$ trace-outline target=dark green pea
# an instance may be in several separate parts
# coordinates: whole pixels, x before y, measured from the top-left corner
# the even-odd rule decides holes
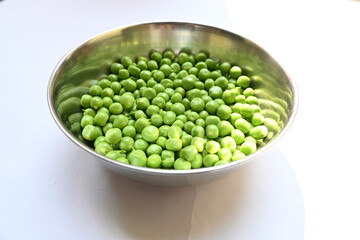
[[[101,79],[98,84],[102,89],[104,89],[110,87],[112,82],[109,80],[105,78],[106,79]]]
[[[150,168],[160,168],[162,161],[161,157],[157,154],[153,154],[149,156],[146,163],[146,166]]]
[[[203,157],[203,163],[205,167],[210,167],[215,165],[218,160],[219,162],[219,158],[217,154],[207,154],[207,155]]]
[[[147,89],[146,87],[142,93],[142,97],[146,97],[149,101],[153,101],[152,100],[156,95],[157,94],[155,90],[151,88],[148,87]]]
[[[143,167],[146,166],[147,158],[145,152],[141,150],[133,150],[128,156],[129,163],[132,165],[139,166]]]
[[[121,84],[126,91],[128,92],[132,92],[137,88],[137,84],[134,80],[130,79],[126,79],[122,81],[121,80]]]
[[[160,63],[161,59],[162,59],[162,55],[159,51],[155,50],[154,50],[150,52],[149,58],[152,60],[157,61],[155,62]]]
[[[139,60],[137,63],[137,67],[141,70],[147,70],[148,68],[147,62],[144,60]]]
[[[184,64],[184,63],[189,61],[190,57],[189,59],[189,54],[185,53],[186,52],[181,52],[180,54],[179,52],[178,58],[178,62],[180,65]]]
[[[100,96],[102,92],[102,88],[98,85],[92,85],[89,89],[89,94],[92,96]]]
[[[148,63],[148,67],[150,71],[154,70],[158,70],[158,63],[154,60],[149,60]]]
[[[118,74],[118,78],[121,80],[128,79],[130,76],[130,74],[128,70],[126,69],[123,69],[119,70]]]
[[[177,63],[172,63],[170,66],[172,70],[176,73],[179,73],[181,70],[181,66]]]
[[[116,63],[112,63],[110,67],[110,71],[115,74],[117,74],[119,70],[124,68],[124,66],[120,63],[114,62]]]
[[[185,110],[189,110],[190,108],[190,100],[188,98],[184,98],[182,101],[183,106],[184,104]]]
[[[133,63],[131,58],[128,56],[123,56],[121,59],[121,64],[126,68],[127,68]]]
[[[221,62],[220,69],[222,73],[223,74],[227,74],[229,73],[231,68],[231,64],[228,62],[223,62],[222,64]]]

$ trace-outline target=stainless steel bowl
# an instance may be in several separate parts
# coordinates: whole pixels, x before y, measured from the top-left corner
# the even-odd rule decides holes
[[[282,137],[294,119],[298,104],[296,87],[294,83],[278,63],[262,48],[245,38],[234,33],[214,27],[190,23],[174,22],[154,22],[122,27],[117,28],[97,35],[75,47],[62,58],[51,75],[48,87],[48,104],[53,117],[58,125],[65,135],[82,149],[90,153],[107,168],[128,178],[150,184],[175,186],[176,185],[191,185],[205,183],[222,177],[236,170],[273,146],[276,141]],[[151,49],[163,50],[170,47],[176,51],[188,46],[194,52],[201,50],[208,50],[212,56],[216,56],[222,60],[238,64],[243,68],[247,75],[251,76],[256,96],[261,99],[262,113],[274,123],[271,128],[265,145],[259,148],[257,152],[241,160],[218,166],[206,168],[187,170],[167,170],[138,167],[117,162],[112,160],[97,153],[82,140],[79,120],[81,116],[80,97],[87,92],[90,85],[97,82],[100,77],[108,71],[111,63],[121,55],[139,56],[148,54]]]

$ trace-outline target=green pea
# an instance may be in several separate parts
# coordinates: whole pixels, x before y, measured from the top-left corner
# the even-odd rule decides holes
[[[176,151],[180,151],[182,147],[182,143],[181,139],[177,138],[171,138],[167,139],[167,140],[165,145],[167,150]]]
[[[92,85],[89,89],[89,94],[92,96],[100,96],[102,92],[102,88],[98,85]]]
[[[206,117],[205,121],[205,125],[207,126],[211,124],[218,125],[221,121],[219,117],[217,116],[208,115],[210,116]]]
[[[120,141],[119,145],[120,149],[125,151],[127,152],[131,151],[134,145],[134,139],[132,137],[124,136],[126,137],[122,137],[122,139]]]
[[[213,98],[213,99],[220,98],[222,97],[223,91],[221,87],[217,86],[214,86],[210,88],[209,91],[209,96]]]
[[[113,127],[117,128],[122,129],[126,126],[128,125],[128,121],[129,121],[127,117],[124,115],[119,115],[114,119],[113,126]]]
[[[97,109],[101,108],[103,106],[103,102],[102,98],[98,97],[99,96],[96,96],[92,97],[90,102],[90,106],[96,110]]]
[[[241,114],[236,112],[232,112],[230,115],[229,119],[228,120],[234,127],[235,125],[236,120],[242,118]]]
[[[92,116],[88,115],[84,115],[81,120],[81,127],[83,127],[83,128],[88,125],[93,125],[94,121],[94,118]]]
[[[130,164],[132,165],[139,166],[143,167],[146,166],[147,158],[145,152],[141,150],[133,150],[133,151],[129,153],[128,158]]]
[[[174,158],[165,158],[167,159],[163,159],[161,165],[164,169],[170,169],[174,167],[174,160],[175,162]]]
[[[122,107],[121,103],[115,102],[116,103],[112,103],[109,107],[109,111],[113,114],[118,114],[122,113],[123,109],[123,105]]]
[[[234,151],[232,157],[231,161],[234,161],[242,159],[246,157],[246,155],[239,150],[235,150],[235,153]]]
[[[143,139],[137,139],[134,143],[134,149],[139,150],[141,150],[145,152],[149,146],[149,143]]]
[[[223,165],[229,163],[229,161],[227,160],[221,160],[217,161],[214,165],[215,166]]]
[[[230,68],[229,74],[230,78],[232,78],[236,79],[240,77],[242,73],[242,69],[238,66],[234,66]]]
[[[149,156],[146,163],[146,166],[152,168],[160,168],[162,161],[161,157],[159,157],[161,156],[157,154],[153,154]]]
[[[219,143],[213,140],[209,140],[211,141],[206,142],[205,147],[206,151],[212,154],[217,153],[220,149],[221,147]]]
[[[176,114],[172,111],[169,111],[165,112],[163,119],[165,124],[170,125],[171,125],[175,122],[176,118]]]
[[[95,115],[94,120],[94,124],[98,125],[99,126],[105,126],[105,124],[106,124],[109,117],[109,115],[107,113],[103,112],[99,112]]]
[[[203,163],[205,167],[209,167],[214,166],[217,161],[219,161],[219,159],[218,155],[214,154],[208,154],[204,156],[203,159]]]
[[[191,169],[191,163],[182,158],[180,158],[176,160],[174,164],[174,168],[178,170],[187,170]]]
[[[144,139],[145,140],[149,142],[155,142],[159,136],[159,132],[158,128],[152,125],[148,125],[143,129],[141,133]]]
[[[153,88],[147,87],[148,88],[144,88],[143,92],[141,93],[142,97],[146,97],[149,101],[152,101],[153,97],[154,99],[157,94],[155,90]]]
[[[88,94],[86,94],[82,96],[80,100],[80,103],[83,108],[88,108],[90,107],[90,103],[92,98],[92,96]]]
[[[182,153],[185,160],[189,161],[193,161],[198,153],[197,148],[195,146],[191,145],[188,146],[182,149]]]
[[[95,151],[100,154],[105,156],[108,152],[113,151],[113,149],[111,145],[109,143],[105,142],[101,142],[95,147]]]
[[[147,148],[146,153],[148,156],[154,154],[161,154],[162,150],[162,147],[156,144],[152,144]]]
[[[83,115],[88,115],[94,117],[95,117],[96,113],[96,111],[95,110],[91,108],[86,108],[88,109],[83,110]]]
[[[145,118],[138,118],[140,119],[136,120],[134,125],[137,131],[137,133],[142,133],[142,132],[145,127],[150,125],[150,123],[149,119]]]
[[[204,85],[205,89],[208,90],[215,86],[215,81],[213,79],[209,78],[205,80]]]
[[[251,119],[251,123],[255,126],[258,126],[264,123],[265,119],[265,118],[261,113],[257,112],[256,112],[252,115]]]
[[[191,130],[191,135],[194,137],[199,137],[204,138],[205,136],[205,131],[203,127],[199,126],[194,126]]]
[[[105,124],[106,125],[102,127],[103,134],[104,132],[106,135],[106,133],[109,129],[113,128],[113,127],[112,123],[109,123],[109,122]]]
[[[220,105],[218,108],[216,113],[218,117],[222,120],[226,120],[229,119],[230,115],[231,115],[232,111],[230,107],[226,105]]]
[[[218,123],[217,126],[219,130],[219,136],[222,137],[229,135],[231,135],[231,133],[234,129],[234,127],[227,121],[222,121]]]
[[[83,138],[89,141],[93,141],[99,136],[98,131],[97,131],[95,126],[91,125],[87,125],[83,128],[82,133]]]
[[[240,130],[238,129],[236,129],[231,132],[231,136],[235,141],[237,145],[239,145],[244,142],[245,138],[245,134]]]
[[[230,162],[232,157],[232,151],[228,148],[222,148],[217,152],[217,156],[218,155],[220,160],[226,160],[224,161]],[[236,150],[235,148],[234,152]]]
[[[171,126],[168,131],[168,138],[181,138],[182,134],[182,129],[178,126]]]
[[[198,152],[203,152],[205,148],[205,146],[206,140],[204,138],[198,137],[193,137],[191,143],[191,145],[195,146]]]
[[[240,145],[240,149],[239,150],[246,155],[249,155],[255,152],[257,147],[255,142],[251,141],[245,141]]]
[[[125,157],[120,157],[116,159],[116,161],[127,164],[129,164],[129,162],[127,158]]]
[[[120,129],[116,128],[111,128],[113,129],[110,129],[106,132],[105,137],[106,142],[111,143],[109,144],[114,144],[119,143],[122,137],[122,133]]]
[[[114,160],[119,158],[122,157],[123,153],[123,151],[119,150],[111,150],[113,151],[109,151],[108,154],[107,152],[105,156]]]
[[[262,125],[258,126],[253,127],[255,128],[250,129],[249,135],[255,138],[256,139],[262,139],[266,137],[268,133],[268,130],[266,126]]]
[[[123,108],[127,110],[132,108],[134,105],[135,101],[134,96],[130,93],[126,93],[121,96],[120,97],[120,102],[123,107]]]
[[[190,100],[188,98],[184,98],[182,102],[183,106],[184,104],[185,110],[189,110],[190,108]]]
[[[161,153],[161,157],[163,160],[169,158],[175,158],[175,153],[173,151],[167,150],[163,150]]]
[[[246,120],[242,118],[241,118],[235,121],[235,126],[238,130],[239,129],[245,134],[249,132],[251,128],[251,124]]]
[[[225,136],[225,137],[221,139],[221,146],[222,148],[226,148],[228,149],[232,152],[236,150],[236,145],[237,147],[236,141],[230,136]]]
[[[235,102],[238,103],[245,103],[246,101],[246,97],[243,95],[237,95],[235,98]]]
[[[252,88],[248,87],[249,88],[244,89],[243,94],[247,99],[249,96],[253,96],[254,94],[254,90]]]
[[[219,131],[218,127],[215,124],[211,124],[206,126],[206,137],[210,139],[214,139],[219,137]]]
[[[190,145],[193,139],[194,138],[190,135],[188,134],[184,135],[184,133],[181,138],[182,142],[182,146],[185,147],[186,147]]]
[[[194,88],[195,86],[195,78],[197,78],[191,75],[187,75],[189,76],[184,76],[186,77],[182,78],[182,86],[185,90],[189,90]]]
[[[235,91],[231,90],[226,90],[223,92],[223,96],[222,97],[225,103],[227,104],[231,104],[235,102],[236,95]]]
[[[112,63],[110,67],[110,71],[113,73],[118,73],[119,70],[124,68],[124,66],[120,63],[114,62],[116,63]]]
[[[103,107],[107,108],[108,109],[113,102],[112,98],[108,97],[104,97],[103,100]]]
[[[215,82],[215,86],[219,86],[222,90],[226,89],[226,88],[228,84],[228,79],[226,77],[222,76],[221,76],[217,78],[216,78]]]
[[[121,64],[126,68],[127,68],[133,63],[131,58],[128,56],[123,56],[121,59]]]
[[[240,76],[239,76],[237,80],[237,85],[243,88],[245,88],[249,87],[251,81],[250,78],[244,75]]]
[[[190,105],[191,109],[197,112],[201,112],[204,109],[205,105],[204,101],[200,98],[193,98],[195,99],[191,100]]]
[[[163,149],[165,149],[165,146],[167,138],[163,137],[164,136],[159,136],[157,140],[156,141],[157,146],[158,145]]]
[[[199,153],[195,155],[195,159],[189,163],[191,163],[191,168],[194,169],[201,168],[203,163],[203,159],[201,153],[200,155]]]
[[[126,126],[122,129],[122,135],[125,136],[131,137],[134,138],[136,134],[136,130],[134,126],[130,125]]]

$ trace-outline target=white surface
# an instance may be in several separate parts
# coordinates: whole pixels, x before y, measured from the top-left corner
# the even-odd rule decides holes
[[[360,20],[360,3],[353,1],[227,1],[228,5],[221,1],[142,1],[86,1],[0,0],[0,49],[1,91],[0,100],[2,135],[0,142],[0,239],[181,239],[213,239],[282,240],[303,239],[305,225],[305,239],[359,239],[359,189],[359,158],[356,150],[360,132],[356,113],[358,105],[360,40],[358,24]],[[46,102],[47,82],[52,70],[61,57],[72,47],[95,34],[120,25],[159,20],[174,20],[195,22],[213,25],[237,32],[263,46],[282,64],[296,81],[300,92],[300,106],[297,118],[288,133],[274,148],[232,175],[212,183],[195,187],[163,188],[136,183],[114,174],[100,166],[94,159],[70,142],[52,120]]]

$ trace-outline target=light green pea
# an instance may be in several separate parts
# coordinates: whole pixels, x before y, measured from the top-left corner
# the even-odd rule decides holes
[[[207,154],[207,155],[203,157],[203,163],[205,167],[209,167],[214,166],[217,161],[219,161],[219,159],[218,155],[214,154]]]
[[[250,130],[249,135],[255,138],[256,139],[262,139],[266,137],[268,133],[268,130],[266,126],[262,125],[254,127]]]
[[[179,158],[175,160],[174,165],[174,169],[179,170],[187,170],[191,169],[191,163],[188,161],[182,158]]]
[[[141,150],[133,150],[133,151],[129,153],[128,158],[130,164],[132,165],[139,166],[143,167],[146,166],[147,158],[145,152]]]
[[[161,155],[155,154],[153,154],[149,156],[146,163],[146,166],[152,168],[159,168],[161,166],[162,160],[160,156]]]
[[[212,154],[217,153],[220,149],[221,147],[219,143],[213,140],[209,140],[211,141],[206,142],[205,147],[206,151]]]
[[[257,148],[256,143],[255,143],[252,141],[245,141],[240,145],[240,149],[239,150],[246,155],[249,155],[255,152]]]
[[[110,129],[106,132],[105,137],[106,142],[111,143],[109,144],[114,144],[119,143],[122,137],[122,133],[120,129],[116,128],[111,128],[113,129]]]

